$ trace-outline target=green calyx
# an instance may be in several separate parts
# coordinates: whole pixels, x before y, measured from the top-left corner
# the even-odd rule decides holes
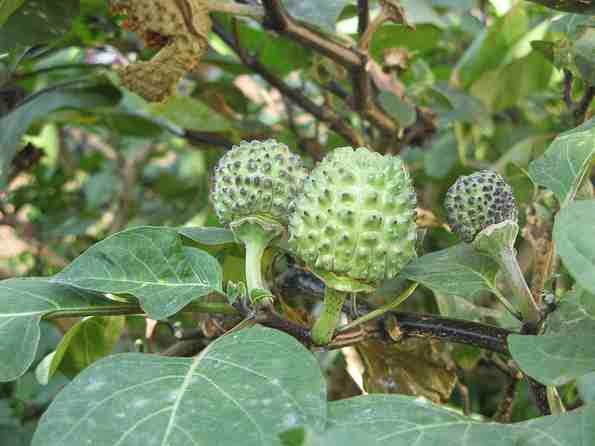
[[[395,277],[401,269],[415,257],[416,226],[415,217],[416,196],[409,176],[401,159],[395,156],[384,156],[364,148],[343,147],[334,150],[316,166],[305,183],[303,192],[296,202],[296,206],[289,223],[289,246],[310,268],[330,285],[342,291],[361,292],[363,288],[368,291],[374,289],[381,280]]]
[[[242,142],[227,152],[219,161],[215,171],[211,199],[220,221],[224,224],[228,224],[239,219],[250,216],[260,216],[278,221],[281,225],[286,225],[290,214],[293,210],[295,200],[301,191],[307,173],[299,156],[291,153],[287,146],[274,140]]]
[[[445,202],[448,222],[454,232],[464,241],[468,243],[472,242],[479,233],[491,225],[500,223],[507,220],[516,222],[518,217],[517,205],[511,188],[500,175],[492,171],[484,170],[468,176],[459,177],[455,183],[449,189],[446,195]]]
[[[229,225],[237,240],[245,245],[246,252],[245,263],[245,274],[246,278],[248,295],[255,303],[268,303],[272,302],[272,297],[262,273],[262,259],[267,246],[274,240],[283,234],[284,228],[280,224],[273,220],[269,220],[262,217],[247,217],[233,222]]]

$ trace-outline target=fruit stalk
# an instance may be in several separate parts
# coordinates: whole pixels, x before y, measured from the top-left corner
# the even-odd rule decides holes
[[[264,253],[268,245],[283,232],[282,226],[276,222],[270,221],[260,217],[247,217],[236,222],[233,222],[230,226],[237,239],[245,245],[246,252],[245,259],[245,273],[247,286],[248,296],[252,299],[265,303],[272,302],[272,294],[268,288],[262,273],[262,261]]]
[[[540,320],[540,313],[537,305],[523,275],[513,250],[506,248],[500,250],[495,259],[498,263],[505,278],[513,293],[516,298],[518,308],[526,322],[537,324]]]
[[[339,321],[342,309],[348,293],[326,286],[322,312],[312,328],[311,335],[313,342],[317,345],[327,345],[332,339],[336,327]]]

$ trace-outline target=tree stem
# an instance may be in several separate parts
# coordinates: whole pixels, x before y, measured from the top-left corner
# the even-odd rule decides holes
[[[315,344],[322,346],[327,344],[331,341],[340,317],[344,302],[347,296],[347,293],[339,291],[327,286],[325,290],[325,294],[322,313],[312,328],[312,339]]]

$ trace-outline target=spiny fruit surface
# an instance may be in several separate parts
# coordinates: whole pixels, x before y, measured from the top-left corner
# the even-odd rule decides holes
[[[493,171],[483,170],[467,176],[459,177],[455,183],[450,187],[446,195],[445,202],[448,218],[448,222],[454,232],[465,242],[472,242],[477,234],[490,225],[500,223],[506,220],[512,220],[516,222],[518,215],[517,205],[511,188],[500,175]]]
[[[286,145],[271,139],[263,141],[242,142],[226,153],[220,160],[216,168],[211,196],[217,215],[222,223],[227,224],[244,217],[259,216],[271,218],[285,225],[287,224],[289,215],[293,212],[295,200],[301,191],[307,174],[300,157],[292,153]]]
[[[415,219],[416,196],[408,173],[401,159],[395,156],[383,156],[363,148],[344,147],[336,149],[324,158],[311,173],[305,184],[303,193],[296,203],[296,209],[290,220],[290,246],[316,273],[330,272],[337,276],[376,285],[380,280],[395,277],[401,269],[415,257],[416,226]]]

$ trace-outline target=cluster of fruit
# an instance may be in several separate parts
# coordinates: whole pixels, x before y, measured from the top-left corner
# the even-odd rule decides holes
[[[249,296],[266,296],[267,288],[260,271],[260,263],[265,247],[277,237],[287,236],[289,249],[315,274],[323,280],[326,286],[325,304],[322,314],[311,331],[314,342],[325,345],[331,339],[347,293],[371,292],[384,280],[396,277],[400,270],[416,257],[416,194],[409,175],[403,162],[398,156],[384,155],[361,148],[342,147],[332,151],[308,173],[300,157],[290,152],[287,146],[274,140],[241,142],[225,154],[216,166],[211,198],[220,221],[230,227],[236,236],[246,247],[246,278]],[[483,171],[459,180],[448,192],[446,202],[449,221],[454,231],[465,241],[471,242],[476,234],[488,226],[507,219],[516,220],[516,205],[509,186],[495,172]]]

